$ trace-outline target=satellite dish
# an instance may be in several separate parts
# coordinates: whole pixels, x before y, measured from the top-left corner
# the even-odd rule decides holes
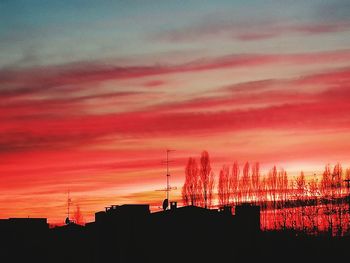
[[[70,219],[67,217],[65,220],[65,224],[68,225],[70,224]]]
[[[169,203],[168,199],[164,199],[163,204],[162,206],[164,211],[168,208]]]

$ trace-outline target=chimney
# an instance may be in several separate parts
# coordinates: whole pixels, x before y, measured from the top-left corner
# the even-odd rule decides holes
[[[171,210],[175,210],[177,207],[177,202],[171,202],[170,204],[170,208]]]

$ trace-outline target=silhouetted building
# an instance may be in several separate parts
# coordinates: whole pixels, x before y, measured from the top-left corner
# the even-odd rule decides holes
[[[235,215],[236,223],[243,229],[247,231],[251,231],[255,232],[260,230],[260,207],[258,206],[247,203],[243,204],[242,204],[235,207]]]
[[[114,257],[121,262],[128,262],[127,259],[131,259],[135,262],[144,258],[146,254],[146,251],[142,252],[144,248],[144,243],[148,243],[147,238],[149,234],[148,229],[149,231],[148,225],[150,213],[149,205],[128,204],[126,205],[114,205],[105,208],[105,211],[95,213],[95,223],[89,224],[87,226],[90,238],[93,240],[93,249],[95,257],[99,258],[104,262],[110,258],[109,252],[114,250]],[[135,254],[135,249],[139,251]]]
[[[170,201],[170,209],[172,210],[177,208],[177,202],[172,201],[171,203]]]
[[[232,206],[224,205],[226,206],[219,207],[218,212],[224,214],[228,215],[232,215]]]
[[[31,234],[31,233],[39,235],[46,232],[47,231],[49,227],[48,226],[47,219],[45,218],[10,218],[8,219],[4,219],[0,220],[0,231],[4,232],[5,231],[9,233],[14,232],[18,235],[19,234]]]
[[[291,232],[260,232],[260,207],[250,204],[244,204],[236,206],[232,215],[232,207],[226,206],[216,209],[207,209],[195,206],[177,207],[177,202],[170,202],[170,209],[158,212],[150,213],[149,205],[113,205],[95,214],[95,221],[82,226],[73,223],[48,230],[47,219],[25,218],[13,218],[0,220],[0,236],[1,262],[48,262],[52,263],[73,262],[103,263],[114,262],[210,262],[251,262],[259,260],[273,262],[280,261],[288,255],[288,259],[315,262],[323,259],[337,261],[347,259],[347,249],[350,244],[349,237],[334,239],[327,237],[312,237]]]
[[[45,256],[45,246],[48,240],[49,229],[46,218],[10,218],[8,219],[4,219],[0,221],[0,240],[1,262],[27,262],[31,260],[33,261]]]
[[[105,211],[102,211],[95,213],[95,222],[97,223],[106,221],[122,219],[129,218],[141,218],[150,214],[150,212],[149,205],[131,204],[127,204],[123,205],[113,205],[105,208]]]

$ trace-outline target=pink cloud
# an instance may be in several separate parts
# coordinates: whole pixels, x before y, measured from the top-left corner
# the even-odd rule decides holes
[[[345,80],[350,78],[349,71],[343,70],[339,72],[331,72],[327,74],[318,74],[300,79],[280,81],[280,85],[294,86],[306,81],[314,83],[321,82],[332,86],[324,91],[311,93],[300,90],[277,89],[254,91],[256,85],[253,81],[250,91],[249,85],[245,85],[246,93],[236,94],[233,87],[224,87],[228,91],[232,90],[232,95],[228,96],[198,99],[166,105],[153,106],[139,111],[98,115],[85,114],[81,115],[70,115],[59,118],[48,118],[8,119],[0,128],[1,138],[0,143],[3,147],[3,151],[16,150],[38,147],[71,147],[88,143],[98,143],[99,138],[111,135],[138,136],[145,138],[156,136],[176,136],[185,133],[208,133],[225,132],[235,130],[271,128],[319,129],[328,128],[323,125],[326,118],[328,124],[338,128],[350,128],[348,122],[350,109],[346,100],[349,96],[349,86],[332,87],[334,75],[341,75]],[[269,87],[273,81],[265,82],[265,88]],[[247,105],[261,105],[257,107],[243,107]],[[225,105],[225,111],[216,108]],[[229,105],[235,105],[237,108],[230,109]],[[207,111],[210,107],[215,111]],[[276,79],[274,85],[279,82]],[[337,103],[329,103],[333,101]]]
[[[230,55],[226,56],[202,59],[183,64],[173,65],[139,66],[134,66],[128,67],[104,65],[103,63],[90,63],[82,62],[73,64],[20,69],[4,69],[0,70],[0,83],[4,88],[0,89],[0,97],[10,99],[26,99],[30,95],[36,93],[49,95],[54,91],[59,94],[75,92],[88,89],[94,89],[95,95],[91,96],[118,96],[129,95],[122,92],[117,92],[113,94],[96,94],[99,90],[99,84],[106,81],[114,80],[133,79],[170,74],[190,73],[228,68],[255,67],[272,64],[285,63],[294,63],[297,65],[301,63],[314,64],[344,62],[350,59],[350,50],[335,50],[337,51],[306,53],[288,54],[250,54]],[[148,85],[158,85],[163,84],[160,82],[148,81]]]
[[[165,84],[165,81],[159,80],[154,80],[146,82],[144,84],[145,87],[149,87],[154,88],[152,87],[157,87],[161,86]]]

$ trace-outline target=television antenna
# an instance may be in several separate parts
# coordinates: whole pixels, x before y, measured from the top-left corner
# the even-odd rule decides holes
[[[170,153],[175,151],[176,150],[167,149],[166,152],[166,160],[162,161],[162,164],[166,164],[166,187],[165,189],[155,190],[158,191],[165,191],[166,193],[166,198],[163,202],[163,210],[165,210],[167,209],[169,205],[169,200],[170,192],[171,190],[175,190],[178,188],[176,187],[171,187],[170,184],[170,179],[169,164],[174,162],[173,160],[169,160],[169,155]]]

